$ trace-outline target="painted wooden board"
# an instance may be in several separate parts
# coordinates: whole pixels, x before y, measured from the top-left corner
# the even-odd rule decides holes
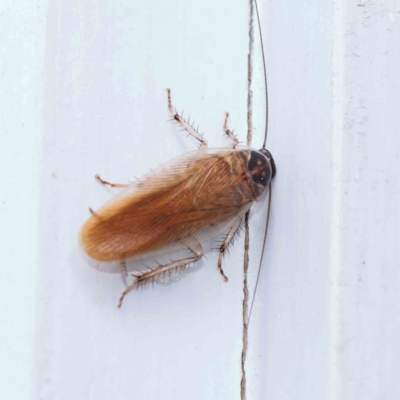
[[[97,172],[110,181],[126,182],[144,174],[156,166],[197,146],[168,121],[165,87],[171,87],[175,106],[197,121],[212,147],[228,145],[222,129],[225,110],[231,113],[230,125],[242,141],[246,142],[248,109],[249,2],[172,1],[21,1],[17,3],[0,1],[0,178],[0,319],[0,391],[6,399],[240,399],[242,324],[243,234],[224,261],[229,281],[224,284],[217,270],[217,254],[211,251],[197,266],[168,285],[156,285],[129,295],[120,311],[116,307],[123,285],[120,275],[100,272],[82,258],[77,241],[78,230],[88,215],[88,207],[98,208],[114,193],[98,184],[93,177]],[[279,169],[273,186],[272,215],[263,268],[251,322],[247,365],[248,399],[396,399],[400,394],[396,379],[399,367],[400,241],[400,138],[397,111],[400,100],[400,3],[394,0],[373,3],[367,0],[260,2],[270,93],[270,130],[268,144]],[[252,55],[253,146],[261,147],[264,124],[263,76],[257,30]],[[266,214],[266,201],[253,208],[250,225],[250,287],[254,287]]]

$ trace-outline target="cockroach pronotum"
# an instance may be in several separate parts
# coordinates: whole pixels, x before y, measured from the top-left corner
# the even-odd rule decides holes
[[[81,229],[80,242],[85,252],[93,259],[106,262],[120,261],[122,270],[126,274],[126,260],[140,259],[184,249],[190,250],[192,256],[170,262],[134,275],[134,281],[123,291],[118,306],[121,307],[123,299],[131,290],[164,274],[184,269],[202,258],[204,254],[202,244],[221,235],[225,235],[219,248],[218,267],[223,279],[228,280],[222,268],[222,259],[226,249],[234,237],[242,220],[253,204],[261,199],[266,192],[271,191],[271,181],[276,172],[275,164],[271,154],[266,148],[268,124],[268,103],[266,73],[265,76],[266,104],[266,124],[263,147],[259,150],[241,145],[236,137],[228,127],[228,112],[225,117],[224,130],[233,143],[231,148],[209,148],[206,141],[193,126],[178,113],[172,104],[171,91],[167,89],[168,108],[172,119],[200,143],[199,149],[178,157],[156,169],[138,182],[127,184],[113,184],[105,181],[96,174],[96,179],[106,185],[123,189],[98,211],[90,210],[92,214]],[[269,215],[271,193],[269,193],[267,222]],[[262,49],[264,68],[265,73],[265,64],[264,53]],[[258,23],[260,27],[257,5],[256,5]],[[261,48],[263,46],[260,28]]]

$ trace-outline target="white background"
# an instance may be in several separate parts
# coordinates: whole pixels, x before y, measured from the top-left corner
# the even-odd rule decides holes
[[[165,88],[171,86],[175,105],[197,120],[211,147],[229,144],[222,134],[223,112],[231,111],[230,124],[243,143],[246,139],[249,36],[249,1],[94,1],[0,1],[0,201],[0,398],[15,399],[240,399],[241,310],[243,265],[243,235],[224,262],[230,281],[224,284],[216,268],[216,253],[209,253],[197,268],[172,285],[157,285],[129,294],[121,310],[115,308],[123,286],[120,276],[92,269],[81,257],[76,237],[90,207],[99,208],[113,193],[93,180],[95,172],[114,182],[126,182],[175,156],[194,149],[197,144],[168,122]],[[400,128],[400,1],[285,1],[267,0],[260,3],[270,90],[270,133],[268,144],[279,169],[273,185],[272,215],[264,265],[251,325],[247,369],[249,399],[370,400],[399,398],[400,340]],[[264,124],[263,83],[258,39],[254,43],[253,118],[255,147],[261,147]],[[250,236],[250,272],[253,283],[261,248],[266,202],[253,210]]]

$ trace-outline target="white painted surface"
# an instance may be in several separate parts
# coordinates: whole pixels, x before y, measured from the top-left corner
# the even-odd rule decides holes
[[[1,270],[0,279],[0,398],[17,399],[30,399],[33,388],[34,352],[35,347],[36,309],[36,300],[40,293],[36,288],[40,239],[37,232],[39,224],[38,218],[39,196],[43,195],[39,188],[41,165],[40,161],[42,126],[42,113],[46,112],[41,94],[43,83],[43,61],[45,50],[45,36],[46,32],[45,15],[47,5],[45,1],[20,1],[17,5],[10,1],[0,1],[0,266]]]
[[[76,234],[88,214],[87,207],[99,207],[112,193],[94,182],[93,175],[98,172],[106,179],[123,182],[145,173],[152,167],[196,146],[167,121],[165,87],[172,87],[174,104],[197,119],[211,146],[227,144],[221,130],[224,110],[231,111],[231,126],[244,142],[246,133],[248,14],[248,2],[132,1],[36,2],[0,2],[1,221],[0,338],[0,397],[24,399],[239,399],[240,371],[243,237],[224,261],[229,283],[222,282],[216,267],[216,254],[211,252],[195,271],[169,286],[158,285],[129,295],[121,311],[115,306],[123,286],[119,276],[102,273],[88,266],[79,253]],[[270,85],[271,126],[268,146],[279,167],[274,185],[272,216],[264,266],[252,320],[247,368],[249,399],[398,399],[400,391],[396,378],[400,367],[399,310],[400,141],[398,111],[400,96],[400,2],[390,1],[376,3],[351,1],[260,2]],[[264,121],[259,47],[254,43],[254,146],[260,147]],[[265,203],[253,210],[251,238],[251,274],[255,276],[265,216]]]

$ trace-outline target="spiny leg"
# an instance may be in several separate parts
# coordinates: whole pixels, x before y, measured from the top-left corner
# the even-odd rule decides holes
[[[237,139],[236,135],[234,135],[233,131],[229,130],[227,123],[228,122],[229,112],[226,112],[225,115],[225,119],[223,129],[224,131],[227,135],[234,143],[234,148],[239,144],[239,140]]]
[[[229,245],[232,243],[235,236],[238,231],[242,221],[243,215],[241,214],[240,216],[235,219],[219,249],[218,266],[219,270],[225,281],[225,282],[229,280],[228,279],[224,272],[222,268],[222,260],[225,253]]]
[[[126,187],[130,185],[128,184],[121,184],[111,183],[102,179],[97,173],[95,176],[95,179],[104,185],[107,185],[111,187]]]
[[[124,260],[120,261],[120,271],[122,279],[126,287],[128,286],[128,282],[127,281],[128,274],[127,269],[126,262],[127,261]]]
[[[127,269],[126,262],[127,261],[124,260],[120,261],[120,265],[121,275],[124,275],[122,276],[127,277],[128,273],[127,275]]]
[[[206,148],[208,147],[207,143],[200,133],[187,121],[180,115],[178,114],[176,110],[173,106],[171,100],[171,91],[168,87],[167,89],[168,97],[168,107],[171,114],[173,120],[179,124],[185,130],[192,136],[200,142],[200,148]]]
[[[204,255],[202,247],[200,243],[196,242],[189,246],[189,250],[194,254],[194,257],[190,257],[175,261],[171,261],[171,262],[167,264],[161,265],[154,269],[138,275],[135,275],[135,281],[130,284],[124,291],[121,296],[119,301],[118,308],[122,306],[123,299],[130,291],[143,284],[157,277],[166,273],[170,274],[175,271],[185,269],[188,265],[193,263],[201,259]]]

